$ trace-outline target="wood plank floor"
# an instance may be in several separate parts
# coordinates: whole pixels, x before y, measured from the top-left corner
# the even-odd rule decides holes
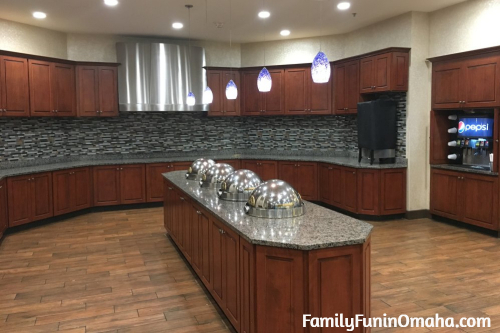
[[[220,315],[164,233],[162,208],[150,208],[116,212],[93,213],[7,235],[0,247],[0,332],[213,332],[232,332],[226,321]],[[392,315],[429,316],[438,313],[444,317],[491,316],[493,328],[489,329],[432,330],[436,332],[500,332],[500,240],[495,238],[449,225],[425,219],[412,221],[374,222],[372,265],[372,316]],[[377,329],[373,332],[429,332],[429,329]]]

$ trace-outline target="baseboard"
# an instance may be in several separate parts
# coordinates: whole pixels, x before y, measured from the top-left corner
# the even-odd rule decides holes
[[[425,209],[423,210],[407,211],[405,215],[405,218],[409,220],[421,219],[426,218],[432,218],[432,216],[429,210]]]

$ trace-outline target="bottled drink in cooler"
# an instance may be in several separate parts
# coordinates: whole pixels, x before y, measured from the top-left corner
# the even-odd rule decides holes
[[[448,159],[451,160],[457,160],[459,159],[461,155],[459,154],[450,154],[449,156],[448,154]]]
[[[452,147],[456,147],[457,145],[457,141],[450,141],[449,143],[448,141],[448,146]]]
[[[457,133],[458,131],[456,127],[455,127],[448,129],[448,133],[453,134],[453,133]]]

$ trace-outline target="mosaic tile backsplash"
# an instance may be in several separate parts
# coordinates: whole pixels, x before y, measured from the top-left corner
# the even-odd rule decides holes
[[[310,116],[214,118],[200,112],[178,112],[140,113],[126,112],[115,118],[0,118],[0,164],[11,162],[34,160],[40,158],[54,158],[112,154],[128,154],[182,152],[206,150],[229,150],[249,149],[270,152],[274,150],[319,152],[324,151],[348,151],[357,152],[357,127],[356,116]],[[406,95],[400,93],[389,96],[398,100],[398,136],[397,157],[405,157],[406,137]]]

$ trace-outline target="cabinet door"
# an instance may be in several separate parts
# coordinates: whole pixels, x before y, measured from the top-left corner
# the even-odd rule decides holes
[[[146,167],[146,174],[147,196],[147,202],[159,202],[163,201],[163,178],[162,173],[167,173],[165,172],[171,171],[168,167],[168,163],[159,163],[157,164],[148,164]]]
[[[391,85],[390,89],[393,91],[407,91],[408,89],[409,62],[409,53],[405,52],[392,52],[392,59],[390,71],[391,71],[391,80],[390,78]]]
[[[344,114],[348,113],[347,106],[347,98],[346,100],[347,94],[347,63],[342,63],[337,65],[334,65],[333,70],[333,77],[334,85],[333,83],[334,95],[334,114]]]
[[[75,178],[73,174],[73,169],[68,170],[53,172],[53,188],[54,210],[54,216],[65,214],[74,211],[75,201],[75,192],[77,192],[75,185]]]
[[[217,160],[217,163],[223,163],[231,165],[235,170],[241,169],[240,168],[240,160],[236,159],[231,159],[233,160]]]
[[[288,183],[293,187],[297,188],[298,185],[296,180],[297,168],[297,162],[284,162],[280,161],[279,164],[279,178],[284,181]]]
[[[78,116],[93,117],[100,115],[98,113],[100,104],[99,97],[99,72],[97,67],[93,66],[77,66],[77,90]]]
[[[222,101],[223,109],[224,116],[233,116],[240,115],[240,103],[241,95],[240,74],[236,69],[231,71],[223,71],[222,89],[223,95]],[[225,91],[227,85],[230,80],[233,80],[236,85],[238,89],[238,97],[234,100],[230,100],[226,98]]]
[[[0,234],[1,236],[6,229],[7,229],[8,225],[8,215],[7,190],[6,181],[1,179],[0,184]]]
[[[462,221],[490,229],[497,230],[498,226],[498,178],[496,177],[473,175],[468,174],[461,177],[459,194]]]
[[[458,173],[451,172],[442,170],[432,169],[431,174],[430,199],[430,205],[431,213],[445,217],[455,219],[459,219],[459,204],[458,200],[459,196],[459,185],[460,177]]]
[[[239,279],[240,283],[240,302],[241,306],[240,333],[251,333],[255,332],[255,255],[254,246],[240,237],[240,248],[239,252],[240,256],[240,275]]]
[[[306,114],[308,107],[308,100],[310,73],[310,69],[306,68],[298,68],[294,69],[285,69],[285,114]]]
[[[211,252],[212,250],[210,245],[211,237],[210,233],[211,225],[208,213],[207,215],[202,209],[199,218],[199,224],[200,234],[199,245],[201,248],[201,254],[200,259],[201,263],[200,265],[201,273],[200,275],[201,279],[210,290],[212,285],[211,274]]]
[[[53,216],[53,202],[52,179],[52,173],[48,172],[49,173],[44,173],[36,174],[32,176],[31,187],[31,192],[32,208],[31,210],[32,216],[31,220],[34,221],[45,219]]]
[[[30,104],[30,112],[31,116],[55,116],[55,110],[53,100],[54,98],[52,88],[51,67],[51,63],[43,61],[29,60]]]
[[[146,201],[145,170],[145,165],[122,165],[120,168],[120,184],[121,194],[120,192],[121,204],[142,203]]]
[[[30,116],[30,111],[28,63],[27,59],[4,56],[0,56],[0,108],[7,110],[1,114],[9,117],[18,116]]]
[[[449,62],[433,63],[432,84],[432,101],[433,109],[459,108],[462,106],[461,102],[463,98],[462,94],[463,88],[463,77],[462,73],[463,67],[461,61],[447,61]]]
[[[242,115],[259,115],[263,112],[264,108],[262,101],[261,93],[258,89],[257,85],[257,81],[259,73],[258,71],[245,71],[241,73],[242,88],[241,86],[242,94]]]
[[[356,213],[357,211],[357,173],[355,169],[349,168],[342,168],[342,193],[343,197],[342,208],[349,211]]]
[[[98,75],[99,79],[98,83],[99,109],[99,115],[109,117],[118,116],[118,99],[117,76],[117,67],[98,67]]]
[[[297,165],[297,176],[296,174],[297,189],[304,200],[317,200],[317,195],[318,190],[317,185],[318,180],[317,177],[317,163],[310,163],[298,162]]]
[[[172,164],[172,167],[170,171],[187,171],[188,170],[192,163],[193,162],[176,162]]]
[[[278,177],[278,163],[275,161],[269,161],[261,160],[263,161],[259,161],[259,168],[258,175],[260,176],[261,180],[265,181],[275,179],[279,178]]]
[[[368,57],[360,59],[360,84],[359,88],[361,93],[372,93],[375,85],[375,80],[374,75],[376,64],[376,57]]]
[[[352,61],[346,64],[346,73],[345,86],[346,84],[345,93],[345,105],[349,114],[357,114],[357,105],[360,101],[359,87],[360,83],[359,64],[359,60],[355,60],[357,61]]]
[[[494,107],[500,105],[500,82],[500,56],[491,56],[485,57],[483,56],[465,61],[463,71],[464,75],[463,96],[464,106],[469,108],[484,107]]]
[[[173,203],[173,211],[172,232],[172,236],[176,242],[179,247],[182,247],[182,232],[181,225],[184,215],[182,210],[183,206],[183,201],[185,201],[185,198],[181,196],[178,192],[174,190],[174,193],[172,201]]]
[[[193,211],[193,215],[191,223],[191,241],[190,239],[191,245],[191,263],[193,268],[199,277],[201,275],[202,257],[202,247],[200,243],[202,235],[201,234],[201,228],[200,224],[201,212],[195,205],[192,209]]]
[[[331,200],[330,204],[338,207],[342,209],[344,204],[343,181],[343,171],[342,173],[343,168],[339,166],[334,165],[330,165],[331,196]]]
[[[357,186],[358,202],[358,206],[357,213],[361,214],[372,215],[379,215],[380,210],[379,207],[379,194],[380,175],[379,170],[370,170],[358,170],[358,182]]]
[[[332,200],[332,190],[331,183],[332,185],[331,175],[331,171],[330,173],[331,168],[329,164],[320,163],[318,167],[318,171],[319,179],[318,183],[319,185],[319,201],[330,204]]]
[[[222,98],[225,98],[225,94],[223,94],[222,83],[222,71],[214,70],[207,70],[207,86],[212,90],[213,96],[213,101],[210,105],[208,114],[211,116],[218,116],[222,115],[223,108],[222,105]]]
[[[380,171],[380,211],[380,215],[401,214],[406,213],[406,169],[385,169]]]
[[[7,179],[8,191],[8,202],[9,226],[11,227],[28,223],[32,221],[32,216],[31,211],[33,203],[32,201],[31,188],[32,176],[30,175],[11,177]]]
[[[326,83],[314,83],[310,75],[309,76],[309,88],[308,105],[308,109],[311,114],[331,114],[332,112],[331,100],[332,100],[331,94],[332,92],[332,80],[330,80]],[[310,68],[309,70],[308,70],[310,74]]]
[[[224,305],[223,309],[233,326],[239,330],[240,310],[239,276],[239,236],[226,227],[222,227],[223,245],[223,255],[222,270],[223,274],[222,278]]]
[[[390,91],[391,89],[390,75],[391,73],[391,63],[392,53],[387,53],[385,54],[381,54],[374,57],[375,61],[374,66],[374,72],[373,76],[375,89],[374,87],[373,92],[377,92]]]
[[[185,256],[188,262],[192,263],[192,226],[193,222],[196,217],[195,215],[196,213],[191,203],[187,199],[183,201],[183,209],[182,207],[183,214],[183,218],[180,222],[182,231],[181,230],[182,236],[182,248]]]
[[[120,166],[100,166],[93,168],[94,196],[94,206],[101,206],[116,205],[120,204]]]
[[[51,65],[51,74],[53,98],[53,105],[52,107],[55,111],[57,116],[76,116],[76,96],[75,73],[75,66],[63,64],[55,63]]]
[[[285,77],[284,70],[274,69],[269,71],[271,76],[272,82],[272,86],[271,91],[266,93],[262,93],[263,113],[265,115],[272,115],[283,114],[285,110]]]
[[[172,236],[172,229],[174,214],[173,216],[174,207],[175,193],[172,186],[170,182],[165,179],[163,180],[164,187],[164,225],[168,233]]]
[[[91,179],[90,168],[87,167],[83,168],[74,169],[73,173],[75,180],[75,191],[74,210],[80,210],[88,208],[92,206],[92,184]]]
[[[222,228],[220,224],[214,220],[211,220],[211,228],[210,232],[211,242],[211,267],[212,265],[211,277],[212,287],[211,291],[214,298],[220,306],[224,309],[225,305],[225,301],[223,292],[224,288],[223,283],[223,241]]]
[[[259,161],[255,160],[243,160],[241,163],[242,169],[245,169],[250,170],[254,172],[261,177],[262,181],[263,180],[259,170]]]

